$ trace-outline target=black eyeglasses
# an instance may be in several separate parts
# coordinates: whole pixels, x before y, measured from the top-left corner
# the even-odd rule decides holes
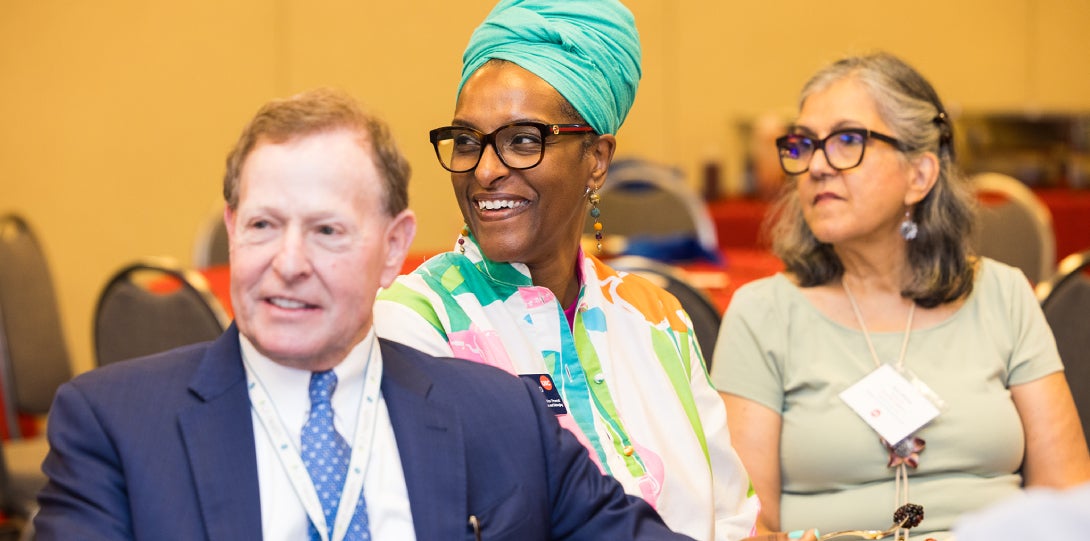
[[[486,146],[491,145],[501,160],[508,168],[521,170],[536,167],[542,160],[545,152],[546,138],[551,135],[560,135],[594,133],[594,128],[583,124],[547,124],[536,122],[519,122],[502,126],[487,135],[469,127],[449,126],[430,130],[430,139],[440,164],[447,170],[456,174],[471,171],[477,167]]]
[[[822,150],[830,167],[838,171],[854,168],[862,162],[868,141],[871,138],[885,142],[902,151],[906,149],[902,142],[888,135],[862,128],[848,128],[832,132],[823,139],[817,139],[800,134],[789,134],[781,137],[776,140],[781,166],[786,173],[792,175],[802,174],[809,170],[812,157],[817,150]]]

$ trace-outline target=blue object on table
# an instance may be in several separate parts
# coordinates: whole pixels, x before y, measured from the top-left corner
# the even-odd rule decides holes
[[[637,255],[669,263],[690,262],[698,260],[706,261],[721,266],[726,265],[721,253],[706,249],[693,234],[674,234],[672,235],[641,235],[628,237],[626,246],[622,253],[626,255]]]

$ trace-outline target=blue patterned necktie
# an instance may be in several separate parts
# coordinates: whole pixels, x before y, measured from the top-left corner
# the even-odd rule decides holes
[[[301,455],[315,488],[323,509],[330,539],[332,539],[334,524],[351,456],[351,448],[334,427],[331,398],[337,383],[337,375],[331,370],[312,373],[309,389],[311,404],[310,413],[301,433]],[[364,499],[362,491],[352,519],[344,540],[359,541],[369,541],[370,537]],[[312,541],[321,540],[320,535],[312,521],[309,528],[309,536]]]

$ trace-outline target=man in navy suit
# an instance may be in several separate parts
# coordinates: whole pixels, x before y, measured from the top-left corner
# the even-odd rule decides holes
[[[409,347],[375,338],[371,319],[374,294],[397,276],[415,231],[415,218],[407,208],[408,167],[381,122],[361,112],[350,98],[332,91],[313,91],[265,105],[246,128],[229,158],[224,182],[225,218],[231,245],[231,298],[237,320],[218,340],[102,368],[77,377],[58,391],[47,427],[51,450],[42,467],[50,481],[41,493],[35,524],[39,540],[214,540],[391,539],[395,540],[678,539],[643,501],[626,495],[612,478],[602,476],[573,436],[559,427],[536,385],[476,363],[431,358]]]

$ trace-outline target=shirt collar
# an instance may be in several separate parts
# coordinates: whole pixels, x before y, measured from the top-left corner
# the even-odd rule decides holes
[[[306,420],[310,405],[309,390],[311,371],[282,365],[261,354],[247,337],[239,333],[242,355],[277,407],[278,412],[286,427],[294,432],[302,427]],[[373,325],[368,333],[333,370],[337,376],[338,382],[332,400],[337,428],[349,442],[354,428],[364,384],[364,374],[375,338]],[[372,363],[381,363],[378,345],[374,345],[374,355],[370,355]]]

